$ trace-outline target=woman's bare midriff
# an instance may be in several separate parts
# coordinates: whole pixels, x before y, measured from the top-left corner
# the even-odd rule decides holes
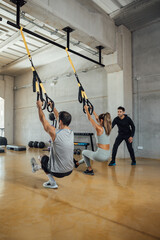
[[[98,147],[105,150],[110,150],[110,144],[97,144]]]

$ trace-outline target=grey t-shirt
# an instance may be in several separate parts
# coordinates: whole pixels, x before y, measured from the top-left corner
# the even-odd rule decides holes
[[[56,131],[56,136],[55,140],[51,142],[50,154],[48,166],[51,172],[62,173],[68,172],[73,170],[73,159],[74,141],[74,135],[72,130],[68,129],[62,129]]]

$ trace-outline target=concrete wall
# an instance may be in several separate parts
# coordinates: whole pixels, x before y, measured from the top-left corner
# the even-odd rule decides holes
[[[37,70],[42,81],[45,81],[44,86],[49,96],[51,96],[54,100],[58,111],[65,110],[71,113],[73,118],[72,122],[71,127],[74,131],[89,132],[94,132],[92,127],[86,118],[86,116],[82,110],[82,105],[78,102],[77,98],[78,92],[78,86],[74,75],[67,77],[66,75],[72,73],[72,69],[66,56],[65,58],[39,68]],[[29,71],[15,78],[15,87],[18,89],[14,91],[15,97],[15,106],[14,113],[15,111],[14,138],[14,142],[17,144],[27,144],[31,140],[35,141],[35,140],[47,142],[49,138],[48,134],[44,132],[43,128],[39,120],[36,105],[36,94],[32,92],[32,73],[33,72]],[[103,112],[107,111],[108,107],[107,90],[107,74],[104,68],[100,68],[96,69],[96,68],[85,73],[81,72],[82,69],[87,68],[93,67],[93,63],[89,63],[82,59],[76,56],[71,56],[74,63],[76,69],[78,69],[80,81],[81,81],[86,91],[88,97],[95,107],[96,112],[99,114]],[[50,83],[57,77],[59,77],[56,85],[51,87]],[[48,118],[48,113],[49,112],[45,111],[46,118]],[[89,141],[89,138],[84,138],[83,140]],[[31,85],[24,88],[21,88],[26,85]]]
[[[160,158],[160,152],[159,148],[160,138],[160,49],[159,45],[160,33],[160,21],[133,33],[133,75],[134,97],[134,116],[136,123],[136,136],[135,147],[141,146],[144,148],[141,150],[137,150],[137,156],[141,157],[150,158]]]
[[[0,75],[0,97],[4,99],[5,100],[4,111],[4,121],[5,133],[4,135],[7,139],[9,144],[12,144],[13,142],[13,103],[14,105],[13,91],[14,79],[13,77]]]
[[[4,99],[2,98],[0,98],[0,128],[4,128]]]

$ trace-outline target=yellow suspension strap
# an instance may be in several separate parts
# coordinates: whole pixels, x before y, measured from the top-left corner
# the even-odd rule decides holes
[[[28,55],[28,57],[31,63],[31,67],[33,74],[33,92],[37,92],[37,101],[38,101],[40,97],[42,104],[43,102],[42,110],[43,110],[47,107],[48,112],[53,112],[54,106],[54,101],[50,98],[48,96],[45,89],[33,64],[32,58],[28,47],[26,42],[25,37],[23,33],[23,29],[21,26],[20,30],[25,47]],[[44,94],[46,99],[44,99],[43,94]]]
[[[68,52],[68,48],[67,48],[65,49],[68,57],[68,59],[71,65],[75,75],[76,79],[78,83],[79,90],[78,95],[78,101],[81,103],[83,103],[83,112],[86,113],[84,107],[86,104],[88,107],[88,109],[91,116],[94,110],[94,108],[90,101],[89,101],[87,96],[81,83],[79,79],[74,66],[70,56]]]
[[[29,60],[30,60],[32,72],[33,72],[33,92],[36,92],[36,85],[37,77],[36,74],[37,76],[35,68],[33,64],[31,55],[26,41],[25,38],[24,34],[23,33],[23,29],[24,28],[20,27],[20,30],[23,41],[28,55]]]

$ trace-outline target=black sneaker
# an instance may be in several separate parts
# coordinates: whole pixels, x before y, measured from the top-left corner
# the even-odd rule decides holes
[[[80,165],[77,165],[78,160],[77,162],[74,158],[73,160],[75,168],[76,168]]]
[[[108,166],[116,166],[116,165],[115,161],[111,161]]]
[[[90,170],[90,172],[87,168],[86,171],[82,172],[85,174],[90,175],[94,175],[94,174],[93,170]]]
[[[136,165],[136,161],[132,161],[131,164],[132,165]]]

